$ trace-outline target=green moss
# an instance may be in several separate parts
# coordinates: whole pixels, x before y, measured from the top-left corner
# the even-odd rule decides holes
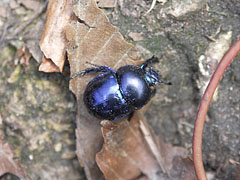
[[[21,69],[22,71],[21,65],[20,65],[16,66],[16,67],[8,79],[8,83],[16,83],[19,79],[20,73],[21,75]]]

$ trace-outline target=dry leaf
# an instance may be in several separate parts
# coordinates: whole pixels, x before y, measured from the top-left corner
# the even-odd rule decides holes
[[[106,128],[102,126],[102,131],[104,138],[104,143],[103,148],[96,156],[96,160],[98,164],[106,179],[123,179],[121,180],[130,179],[135,179],[143,173],[150,179],[158,179],[158,174],[160,170],[160,167],[157,162],[147,145],[142,134],[139,127],[140,126],[139,118],[140,120],[139,113],[135,113],[135,114],[131,121],[125,120],[118,122],[118,126],[111,129]]]
[[[65,27],[70,21],[73,17],[72,7],[72,1],[70,0],[60,0],[56,1],[54,0],[50,0],[48,5],[47,14],[47,18],[43,33],[42,34],[40,42],[40,47],[45,57],[43,57],[43,61],[47,59],[52,61],[52,64],[56,66],[57,67],[53,67],[53,69],[49,69],[49,64],[46,64],[42,63],[41,66],[40,71],[53,72],[62,72],[66,57],[66,46],[65,31]],[[45,70],[45,65],[46,65],[46,69]]]
[[[114,26],[112,26],[107,18],[99,8],[94,0],[75,0],[73,3],[73,10],[78,19],[66,26],[66,37],[68,41],[67,51],[72,75],[82,70],[91,67],[85,62],[90,62],[99,65],[106,65],[116,70],[121,66],[127,64],[132,64],[139,65],[144,61],[138,54],[134,46],[126,42]],[[151,147],[145,139],[142,132],[139,128],[139,121],[143,116],[139,110],[133,119],[129,122],[124,119],[119,121],[119,126],[115,127],[108,123],[104,122],[103,135],[105,139],[103,150],[97,156],[97,161],[107,180],[121,177],[123,179],[139,178],[147,178],[138,176],[144,173],[149,179],[154,179],[158,178],[160,169],[159,157],[162,157],[162,167],[171,175],[170,167],[173,167],[173,161],[174,157],[178,156],[182,157],[187,152],[182,148],[173,147],[162,142],[154,135],[153,140],[156,151],[154,152]],[[77,139],[77,155],[81,164],[84,168],[88,179],[103,179],[95,161],[95,154],[101,150],[103,141],[100,129],[100,120],[89,114],[83,102],[83,93],[87,84],[97,74],[92,74],[81,77],[77,77],[70,82],[70,88],[77,97],[78,104],[77,127],[76,133]],[[113,146],[108,147],[109,144]],[[166,157],[162,156],[163,153]],[[110,141],[111,143],[105,143]]]
[[[15,156],[9,144],[3,142],[4,136],[4,134],[2,130],[1,131],[2,122],[1,115],[0,118],[0,176],[4,175],[6,173],[10,173],[15,175],[19,177],[20,179],[25,180],[30,180],[30,179],[25,172],[19,163],[15,158]]]
[[[97,6],[96,2],[92,0],[73,1],[73,8],[74,12],[79,19],[76,21],[71,22],[71,24],[66,27],[66,35],[68,42],[68,57],[71,69],[71,75],[90,66],[86,64],[86,61],[100,65],[106,65],[111,67],[116,70],[119,67],[126,64],[140,64],[142,60],[133,45],[126,42],[116,28],[110,24],[109,20],[102,11]],[[88,179],[101,179],[101,173],[98,168],[95,161],[95,155],[101,148],[103,140],[100,129],[100,121],[89,114],[82,100],[83,92],[87,84],[96,74],[91,75],[87,75],[84,77],[77,77],[70,82],[70,88],[77,97],[78,103],[77,128],[76,134],[77,136],[77,155],[82,165],[85,169],[86,175]]]
[[[140,128],[144,135],[144,137],[149,147],[154,155],[154,156],[158,162],[162,170],[167,173],[170,178],[170,179],[187,180],[196,180],[196,177],[193,164],[193,161],[188,158],[188,154],[187,150],[181,147],[175,146],[170,145],[172,144],[166,144],[161,137],[154,134],[152,128],[147,124],[145,119],[143,117],[140,121]]]
[[[44,55],[42,58],[42,62],[39,67],[39,71],[50,72],[60,72],[59,67],[58,67],[53,63],[51,59],[47,59]]]
[[[6,173],[10,173],[15,175],[22,179],[30,180],[30,179],[26,174],[21,166],[18,162],[18,161],[14,159],[14,154],[8,143],[3,143],[1,140],[0,142],[0,176],[1,176]]]
[[[115,123],[111,128],[109,124],[102,126],[102,131],[104,138],[104,144],[101,152],[97,153],[96,160],[106,179],[134,179],[143,174],[147,176],[148,179],[160,179],[164,177],[168,179],[167,177],[160,173],[162,171],[167,173],[170,179],[189,180],[196,179],[192,161],[188,161],[186,162],[187,152],[184,148],[178,147],[174,147],[164,142],[159,136],[154,135],[152,129],[146,123],[142,113],[138,111],[134,115],[130,122],[126,120]]]
[[[20,60],[20,64],[22,64],[26,66],[29,65],[29,61],[31,57],[31,55],[28,48],[26,46],[22,46],[24,47],[19,48],[17,52],[17,55]]]
[[[193,161],[188,158],[176,157],[175,159],[174,157],[172,164],[173,166],[171,170],[171,177],[172,179],[185,180],[197,180],[197,178],[195,174],[194,166],[193,165]]]

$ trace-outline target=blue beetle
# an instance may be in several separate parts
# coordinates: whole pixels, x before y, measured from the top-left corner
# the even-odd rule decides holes
[[[89,73],[103,72],[97,76],[89,82],[86,88],[83,96],[85,105],[91,114],[100,119],[116,120],[124,117],[131,114],[136,110],[141,109],[145,105],[146,105],[156,92],[156,85],[159,83],[163,83],[168,85],[172,84],[161,81],[161,74],[156,70],[152,68],[151,64],[159,62],[158,58],[153,57],[145,61],[141,66],[129,65],[125,65],[119,68],[116,72],[108,66],[99,66],[95,64],[88,63],[95,67],[83,70],[73,75],[71,78],[72,79],[78,76],[83,76]]]

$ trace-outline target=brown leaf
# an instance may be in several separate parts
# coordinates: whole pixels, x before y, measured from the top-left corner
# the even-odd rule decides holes
[[[146,175],[148,179],[160,179],[164,177],[167,179],[167,177],[159,173],[161,171],[167,173],[170,179],[189,180],[196,179],[192,161],[186,159],[187,155],[187,151],[183,148],[179,147],[174,147],[166,143],[158,136],[154,135],[149,125],[145,121],[142,112],[138,111],[134,115],[130,122],[125,120],[114,123],[111,128],[109,123],[104,122],[102,129],[102,131],[104,138],[104,144],[101,152],[97,153],[96,158],[98,164],[106,179],[134,179],[142,174]],[[146,178],[145,176],[140,178]]]
[[[147,145],[145,141],[142,133],[139,127],[140,125],[140,113],[135,113],[134,117],[132,118],[130,122],[127,120],[121,120],[118,122],[118,127],[114,127],[113,129],[108,129],[102,126],[102,131],[104,138],[104,143],[103,148],[96,156],[96,160],[98,164],[106,179],[134,179],[141,175],[142,173],[148,176],[149,179],[157,179],[157,175],[160,170],[160,167],[157,162]]]
[[[160,166],[163,172],[166,172],[170,178],[170,179],[189,180],[195,180],[196,178],[195,172],[194,170],[193,161],[188,158],[188,154],[187,150],[181,147],[175,146],[170,145],[172,144],[166,144],[161,137],[154,134],[152,128],[147,124],[145,119],[143,117],[141,121],[140,119],[140,128],[144,135],[144,137],[150,149]]]
[[[170,176],[171,172],[169,168],[173,167],[173,159],[176,157],[185,157],[186,153],[186,149],[171,146],[164,143],[159,137],[152,135],[152,144],[148,142],[139,127],[143,117],[142,113],[138,111],[130,122],[123,119],[119,121],[117,127],[106,121],[102,122],[103,126],[102,132],[105,139],[104,146],[101,153],[97,154],[97,161],[100,168],[104,174],[106,179],[122,178],[123,179],[140,178],[139,175],[144,174],[151,179],[158,178],[158,174],[161,169],[159,164]],[[71,69],[71,75],[89,67],[88,62],[100,65],[106,65],[116,70],[119,67],[126,64],[139,64],[143,62],[142,58],[138,54],[133,45],[126,42],[116,28],[109,23],[109,21],[102,11],[98,8],[94,0],[85,0],[77,1],[73,1],[73,10],[78,18],[77,21],[72,21],[66,28],[66,37],[68,41],[68,57]],[[77,153],[80,163],[85,169],[86,175],[88,179],[102,179],[101,173],[96,165],[95,158],[96,153],[100,151],[102,144],[102,138],[100,128],[100,121],[89,114],[82,100],[84,90],[87,84],[96,74],[92,74],[84,77],[78,77],[70,81],[70,88],[77,97],[78,103],[77,128],[76,132],[77,140]],[[144,124],[149,134],[153,134],[150,128]]]
[[[110,24],[109,20],[101,10],[97,6],[95,0],[82,0],[80,1],[74,1],[73,9],[78,18],[78,21],[72,21],[71,24],[66,27],[66,35],[68,42],[68,57],[71,69],[71,75],[90,66],[86,64],[87,61],[95,64],[111,66],[114,70],[125,64],[140,64],[142,60],[133,45],[126,42],[116,28]],[[98,151],[100,151],[103,141],[100,129],[100,121],[89,114],[82,100],[84,90],[87,84],[96,74],[94,75],[87,75],[84,77],[78,77],[70,81],[70,88],[77,97],[78,103],[77,128],[76,134],[77,136],[77,154],[83,167],[85,168],[86,175],[88,179],[101,179],[101,173],[98,168],[95,161],[95,156]]]
[[[18,160],[14,160],[14,154],[11,149],[9,144],[7,143],[3,143],[1,140],[0,143],[0,176],[1,176],[6,173],[10,173],[15,175],[19,177],[19,178],[26,179],[30,179],[26,174],[21,166],[17,161]]]
[[[40,47],[43,53],[44,53],[45,59],[47,59],[51,60],[53,64],[55,64],[58,68],[49,69],[48,63],[45,71],[45,66],[44,62],[41,65],[41,71],[52,72],[57,72],[54,70],[58,69],[57,73],[58,71],[62,72],[66,57],[66,47],[65,30],[65,26],[69,23],[72,18],[73,14],[71,7],[72,5],[72,1],[70,0],[60,0],[54,1],[56,0],[50,0],[48,5],[47,14],[47,18],[43,33],[42,34],[40,42]],[[44,61],[44,57],[43,56],[43,61]]]
[[[31,55],[28,48],[26,46],[22,46],[24,47],[19,48],[17,52],[18,57],[20,60],[20,64],[22,64],[26,66],[30,65],[29,64],[29,61],[31,57]]]
[[[2,130],[1,131],[2,122],[1,115],[0,117],[0,176],[4,175],[5,173],[9,173],[13,174],[17,176],[21,179],[26,180],[30,180],[30,177],[28,177],[24,170],[19,163],[15,158],[15,156],[9,144],[3,142],[4,136],[4,134]]]
[[[171,177],[172,179],[187,180],[197,180],[197,178],[195,174],[193,163],[193,161],[188,158],[177,157],[173,159],[172,164],[173,166],[171,170]]]
[[[51,59],[47,59],[44,55],[42,58],[42,62],[39,67],[39,71],[48,72],[60,72],[59,68],[53,63]]]

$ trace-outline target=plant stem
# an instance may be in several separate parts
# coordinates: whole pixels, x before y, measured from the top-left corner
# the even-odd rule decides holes
[[[215,91],[226,69],[235,57],[240,51],[240,40],[238,40],[228,51],[222,59],[214,73],[202,98],[196,118],[193,139],[193,158],[195,171],[197,176],[198,180],[205,180],[207,179],[202,160],[202,137],[204,124],[209,105]]]

